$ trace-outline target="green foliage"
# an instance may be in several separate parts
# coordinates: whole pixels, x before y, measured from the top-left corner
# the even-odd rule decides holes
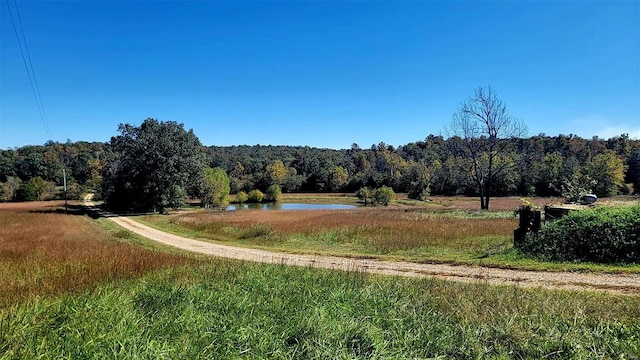
[[[533,178],[536,193],[542,196],[557,196],[560,192],[558,187],[563,183],[563,166],[564,160],[560,152],[557,151],[546,155],[540,161],[533,164]]]
[[[2,182],[0,182],[0,202],[4,202],[11,201],[13,198],[13,192],[11,188],[6,183]]]
[[[223,208],[227,206],[229,201],[228,201],[230,190],[230,182],[226,172],[221,168],[217,167],[215,168],[207,168],[205,171],[205,178],[203,184],[202,202],[205,208]]]
[[[356,193],[356,197],[366,205],[373,205],[375,202],[375,189],[367,188],[369,187],[364,187],[359,189]]]
[[[377,189],[373,189],[366,187],[359,189],[356,193],[357,198],[365,204],[363,205],[381,205],[388,206],[389,203],[395,200],[396,195],[392,188],[387,186],[383,186]]]
[[[570,261],[608,263],[640,263],[640,206],[628,206],[626,207],[597,207],[593,209],[572,212],[568,215],[543,227],[537,234],[527,236],[523,249],[527,253],[537,256],[543,259],[555,261]]]
[[[67,199],[72,200],[80,200],[83,190],[81,186],[77,183],[76,182],[72,182],[67,184]]]
[[[19,177],[11,176],[6,177],[6,182],[2,183],[3,190],[3,197],[4,201],[11,201],[15,200],[17,196],[17,192],[21,186],[22,182]]]
[[[382,186],[375,191],[375,202],[382,205],[387,206],[390,202],[394,201],[396,197],[395,193],[391,187],[383,186]]]
[[[389,186],[398,192],[408,193],[411,198],[423,198],[428,195],[457,195],[478,196],[482,192],[473,176],[474,162],[466,156],[470,140],[457,135],[445,139],[441,136],[428,135],[425,139],[394,148],[383,143],[364,149],[355,144],[349,149],[334,150],[299,146],[211,146],[204,149],[206,158],[200,171],[202,176],[205,165],[222,168],[229,174],[231,192],[248,191],[254,188],[266,189],[271,184],[278,183],[284,192],[346,191],[353,192],[364,186],[374,187]],[[494,156],[492,164],[497,171],[490,188],[493,195],[556,196],[562,194],[562,186],[570,182],[576,184],[575,177],[579,174],[598,181],[594,186],[587,186],[599,195],[629,192],[632,188],[620,184],[629,183],[634,184],[633,191],[640,191],[640,140],[629,139],[625,134],[607,140],[598,138],[583,139],[574,135],[548,136],[541,134],[528,138],[501,138],[498,145],[502,152]],[[86,191],[102,192],[115,207],[114,197],[109,196],[115,192],[125,193],[123,207],[154,207],[145,198],[153,198],[157,187],[135,185],[139,183],[160,183],[159,188],[169,189],[162,178],[151,178],[149,182],[142,174],[132,171],[127,175],[128,181],[113,181],[114,177],[125,176],[120,172],[133,165],[125,163],[120,151],[112,143],[88,142],[49,143],[0,151],[0,182],[7,183],[9,178],[28,180],[37,176],[62,186],[62,168],[66,169],[68,182],[76,182]],[[186,193],[192,197],[199,197],[203,177],[190,173],[186,186],[178,184],[174,195]],[[181,163],[157,150],[156,155],[163,157],[160,168],[169,168]],[[480,172],[487,170],[491,157],[485,152],[476,157]],[[176,196],[154,196],[161,202]],[[614,157],[622,161],[623,182],[620,182],[620,164]],[[479,141],[474,143],[480,149],[490,143]],[[139,168],[149,174],[153,161],[148,169]],[[434,165],[440,163],[441,167],[433,172]],[[108,183],[102,184],[105,177]]]
[[[595,156],[586,168],[586,174],[590,176],[595,182],[593,188],[593,192],[600,197],[607,197],[617,195],[620,189],[624,184],[625,172],[625,166],[623,160],[618,156],[613,151],[609,150]]]
[[[264,195],[261,191],[257,189],[253,189],[248,193],[248,197],[247,202],[255,203],[259,203],[263,201],[264,197]]]
[[[418,163],[414,162],[410,163],[409,170],[407,177],[407,181],[409,181],[408,188],[408,196],[409,198],[423,201],[427,199],[431,192],[431,184],[436,175],[442,168],[442,164],[437,160],[430,166],[423,163]]]
[[[583,196],[593,192],[592,189],[596,182],[588,175],[584,175],[579,172],[577,172],[572,175],[571,179],[567,180],[561,187],[562,191],[561,191],[566,203],[578,203]]]
[[[248,199],[248,195],[246,192],[242,191],[241,191],[237,193],[235,198],[235,202],[239,203],[243,203],[247,201]]]
[[[51,200],[55,198],[56,192],[56,188],[54,183],[37,176],[37,177],[32,178],[28,181],[21,183],[15,194],[16,200],[21,201]]]
[[[102,181],[102,190],[107,205],[117,210],[135,209],[140,210],[156,210],[161,212],[168,207],[176,208],[182,206],[185,202],[187,195],[196,196],[201,189],[205,167],[205,159],[201,144],[192,130],[186,131],[183,125],[172,121],[163,122],[153,119],[146,119],[139,127],[128,124],[120,124],[119,129],[120,135],[112,138],[110,144],[114,158]]]
[[[284,164],[281,160],[277,160],[271,164],[267,166],[266,170],[270,183],[280,185],[284,183],[288,174],[288,171]]]
[[[333,166],[330,171],[329,176],[329,184],[331,191],[336,192],[342,189],[342,187],[346,184],[349,177],[349,173],[344,167],[340,166]]]
[[[34,201],[38,200],[38,197],[37,190],[34,185],[30,182],[24,182],[17,191],[16,194],[16,200],[21,201]]]
[[[627,181],[633,185],[633,193],[640,194],[640,144],[638,144],[635,149],[631,153],[627,161]]]
[[[282,193],[280,186],[278,184],[277,184],[270,185],[265,194],[265,199],[272,202],[279,201],[281,197]]]

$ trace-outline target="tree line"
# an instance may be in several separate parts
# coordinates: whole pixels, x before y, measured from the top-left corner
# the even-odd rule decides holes
[[[640,193],[640,140],[632,140],[626,133],[605,140],[597,137],[586,139],[571,135],[525,137],[526,127],[523,122],[510,115],[505,105],[490,87],[480,87],[457,109],[447,130],[448,137],[429,135],[425,140],[394,147],[383,142],[365,149],[354,143],[350,149],[326,149],[303,146],[203,146],[193,131],[174,121],[164,122],[149,118],[140,125],[119,124],[118,134],[107,143],[69,142],[64,144],[49,142],[42,146],[30,146],[0,151],[0,201],[46,200],[60,196],[62,182],[69,184],[64,196],[77,197],[83,192],[93,191],[112,208],[118,210],[161,210],[182,206],[187,198],[200,198],[204,207],[219,207],[225,204],[230,192],[252,201],[261,201],[266,190],[268,200],[276,200],[281,192],[357,192],[364,202],[387,203],[395,192],[406,192],[411,199],[423,200],[432,195],[457,195],[480,196],[481,209],[488,209],[491,196],[519,195],[526,196],[563,196],[569,201],[574,201],[587,192],[601,197]],[[69,174],[69,180],[62,179],[63,169]]]
[[[48,199],[56,197],[62,183],[62,168],[67,170],[67,181],[71,196],[86,191],[101,192],[120,185],[113,176],[124,162],[134,160],[140,165],[127,181],[134,183],[141,180],[145,173],[153,172],[159,187],[175,186],[160,176],[177,171],[167,166],[182,166],[187,174],[184,185],[186,193],[196,195],[200,174],[188,170],[220,167],[228,174],[231,193],[256,189],[265,191],[273,184],[279,184],[284,192],[354,192],[363,187],[377,188],[387,186],[398,192],[407,192],[412,198],[421,199],[431,195],[480,195],[473,177],[471,160],[458,154],[463,145],[463,138],[429,135],[424,140],[396,147],[382,143],[364,149],[354,143],[350,149],[337,150],[299,146],[244,145],[238,146],[204,146],[194,142],[195,162],[187,163],[177,143],[164,154],[158,154],[157,160],[148,159],[144,144],[132,150],[134,155],[129,160],[118,158],[126,145],[113,140],[108,143],[67,142],[63,143],[49,142],[43,145],[0,150],[0,201]],[[640,188],[640,141],[631,139],[625,134],[607,139],[596,138],[586,139],[573,135],[548,136],[541,134],[532,137],[509,139],[506,145],[507,150],[499,161],[514,164],[496,179],[493,190],[494,195],[560,196],[588,189],[600,197],[637,193]],[[149,195],[154,189],[142,187],[135,192]],[[156,144],[167,136],[147,140]]]

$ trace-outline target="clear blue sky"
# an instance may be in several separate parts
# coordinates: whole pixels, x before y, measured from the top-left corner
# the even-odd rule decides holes
[[[541,133],[608,137],[625,133],[640,139],[640,1],[381,2],[355,1],[343,2],[248,2],[86,1],[48,2],[18,1],[18,6],[53,140],[109,141],[120,123],[140,124],[147,117],[181,122],[194,131],[204,145],[276,144],[347,148],[354,142],[365,148],[382,141],[395,146],[424,139],[429,134],[440,134],[459,105],[480,85],[491,85],[514,115],[527,123],[530,135]],[[0,149],[43,143],[49,140],[37,108],[5,3],[1,3],[1,70]]]

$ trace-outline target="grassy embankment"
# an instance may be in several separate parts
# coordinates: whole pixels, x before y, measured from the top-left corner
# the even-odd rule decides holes
[[[199,258],[160,247],[101,222],[97,223],[85,216],[68,216],[55,212],[29,212],[28,208],[8,210],[0,204],[0,256],[3,275],[19,267],[22,272],[0,278],[0,287],[7,289],[16,277],[24,289],[17,293],[0,292],[0,359],[44,358],[325,358],[408,358],[632,358],[640,355],[640,297],[607,295],[602,293],[555,291],[445,282],[436,280],[373,276],[358,272],[347,273],[315,269],[243,263],[235,261]]]
[[[230,212],[216,211],[210,212],[198,211],[167,216],[141,216],[135,220],[178,235],[226,244],[285,252],[414,261],[419,262],[443,262],[461,264],[473,264],[505,268],[557,271],[575,271],[640,272],[640,265],[605,265],[582,263],[541,261],[528,256],[513,248],[513,231],[518,225],[513,212],[520,204],[520,198],[494,198],[495,211],[485,212],[470,210],[478,206],[477,199],[465,198],[435,198],[421,207],[402,205],[352,210],[276,211],[242,211]],[[350,197],[344,194],[338,195],[292,194],[282,201],[317,202],[321,199],[327,199],[334,203]],[[540,206],[551,199],[536,199]]]

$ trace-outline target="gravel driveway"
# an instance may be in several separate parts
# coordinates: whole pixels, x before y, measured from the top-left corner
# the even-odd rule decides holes
[[[540,287],[554,289],[589,290],[605,291],[621,294],[640,296],[640,274],[614,274],[592,273],[552,272],[513,270],[486,267],[439,264],[425,264],[323,256],[288,254],[216,244],[187,238],[167,233],[136,222],[130,218],[102,212],[101,214],[121,227],[154,241],[188,251],[220,257],[254,262],[334,269],[349,271],[361,271],[379,274],[418,277],[428,277],[447,280],[470,282],[478,282],[499,285],[513,285],[525,287]],[[88,197],[84,203],[90,207],[94,205]]]

